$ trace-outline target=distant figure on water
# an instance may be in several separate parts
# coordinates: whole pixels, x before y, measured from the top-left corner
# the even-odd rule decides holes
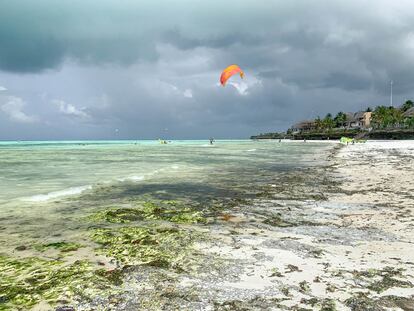
[[[209,141],[210,141],[210,145],[213,145],[214,141],[215,141],[214,138],[210,138]]]

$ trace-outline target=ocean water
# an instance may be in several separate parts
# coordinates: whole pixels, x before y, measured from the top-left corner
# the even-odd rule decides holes
[[[327,151],[333,145],[323,143],[234,140],[217,141],[212,145],[207,141],[172,141],[167,144],[161,144],[157,141],[78,141],[0,142],[0,252],[10,252],[24,241],[31,243],[47,241],[56,236],[75,239],[82,236],[82,225],[79,218],[106,207],[121,205],[133,200],[175,199],[184,200],[205,204],[238,196],[248,195],[250,189],[269,183],[275,174],[318,165],[326,160]]]

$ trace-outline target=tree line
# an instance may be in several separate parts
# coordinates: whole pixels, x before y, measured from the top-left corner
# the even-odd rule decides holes
[[[397,108],[390,106],[378,106],[373,110],[368,107],[365,112],[372,112],[371,121],[371,127],[376,129],[399,128],[414,128],[414,116],[405,116],[404,113],[411,108],[414,107],[413,101],[407,100],[401,107]],[[334,118],[330,112],[324,118],[318,117],[314,120],[316,129],[319,130],[327,130],[335,128],[341,128],[346,126],[347,122],[349,122],[349,116],[343,112],[338,112]]]

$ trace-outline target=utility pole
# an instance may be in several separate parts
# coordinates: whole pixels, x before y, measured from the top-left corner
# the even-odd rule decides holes
[[[390,104],[392,108],[393,106],[393,80],[391,80],[390,83]]]

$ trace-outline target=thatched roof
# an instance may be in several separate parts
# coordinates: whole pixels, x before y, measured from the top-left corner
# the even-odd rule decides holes
[[[404,117],[414,117],[414,107],[412,107],[403,113]]]
[[[297,129],[303,129],[313,127],[315,126],[315,121],[311,120],[306,120],[302,121],[293,125],[292,128]]]

